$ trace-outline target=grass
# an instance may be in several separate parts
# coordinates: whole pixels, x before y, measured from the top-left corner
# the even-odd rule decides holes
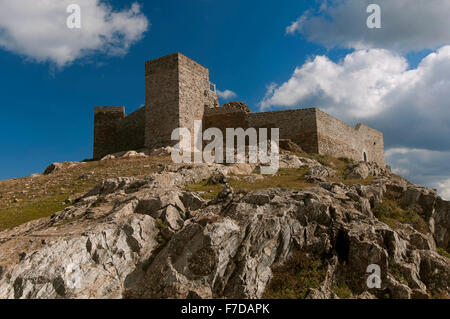
[[[397,265],[394,264],[389,266],[389,270],[390,272],[394,277],[396,279],[401,283],[408,286],[409,285],[402,272],[400,267]]]
[[[263,175],[263,178],[254,182],[250,182],[240,179],[230,179],[228,182],[233,189],[238,190],[249,191],[270,188],[303,189],[312,185],[305,180],[304,176],[308,169],[307,166],[299,169],[280,169],[276,175]],[[223,188],[223,185],[219,184],[210,184],[207,179],[199,183],[186,186],[187,190],[199,193],[202,198],[207,199],[212,199],[216,197]]]
[[[215,199],[223,188],[223,184],[218,184],[214,185],[210,184],[207,180],[205,180],[201,182],[200,183],[188,185],[186,186],[186,190],[199,193],[202,198],[206,200]]]
[[[141,178],[158,170],[160,165],[171,164],[171,156],[161,156],[142,158],[122,158],[103,161],[94,161],[82,163],[71,166],[65,164],[63,169],[56,171],[49,175],[41,175],[0,181],[0,231],[20,225],[29,221],[49,216],[54,213],[72,204],[73,200],[83,195],[102,180],[115,177],[134,177]],[[299,169],[280,169],[276,175],[265,175],[263,179],[252,182],[231,179],[229,183],[234,189],[248,191],[269,188],[303,189],[313,185],[305,180],[304,176],[308,168],[304,167]],[[346,180],[344,174],[345,166],[352,162],[347,159],[321,155],[301,153],[297,155],[314,159],[338,171],[338,176],[333,180],[349,184],[355,183],[366,184],[372,180]],[[223,185],[208,185],[206,180],[198,184],[188,185],[188,190],[200,193],[204,199],[214,199],[222,189]],[[93,206],[101,203],[97,202]]]
[[[164,245],[167,243],[167,239],[162,235],[162,231],[168,228],[169,227],[164,221],[159,218],[156,218],[155,221],[156,227],[158,228],[159,232],[156,238],[156,240],[160,245]]]
[[[303,299],[307,297],[310,288],[318,288],[325,278],[326,268],[322,261],[319,259],[302,252],[296,252],[288,260],[285,264],[274,268],[273,271],[273,278],[267,286],[263,296],[266,299]]]
[[[0,231],[11,228],[30,221],[46,217],[71,205],[73,201],[65,201],[69,198],[73,200],[78,197],[83,195],[99,182],[105,179],[119,176],[124,177],[129,177],[133,176],[138,178],[146,176],[158,169],[158,164],[168,164],[171,157],[148,157],[146,158],[124,158],[101,161],[96,161],[81,163],[71,166],[66,165],[63,169],[56,171],[49,175],[41,175],[0,181]]]
[[[309,168],[307,165],[298,169],[290,168],[278,170],[277,174],[271,175],[263,175],[262,179],[251,182],[246,181],[242,179],[232,179],[228,182],[232,188],[236,190],[249,191],[271,188],[282,188],[300,190],[315,185],[306,181],[305,175]],[[355,184],[369,185],[374,181],[373,176],[366,179],[347,179],[345,175],[345,169],[348,164],[353,162],[351,160],[343,158],[338,158],[322,155],[301,153],[297,155],[318,160],[322,165],[326,165],[336,170],[338,175],[334,178],[329,178],[330,181],[343,183],[348,185]],[[201,197],[207,200],[214,199],[222,191],[223,186],[219,184],[210,184],[207,179],[199,183],[186,186],[187,190],[199,193]]]
[[[349,299],[352,297],[352,293],[349,287],[344,283],[342,284],[336,284],[331,287],[331,290],[341,299]]]
[[[387,192],[384,197],[383,202],[376,205],[373,210],[375,216],[382,222],[394,229],[398,228],[398,223],[407,224],[411,225],[415,229],[420,232],[424,233],[428,233],[429,229],[427,224],[423,218],[411,207],[402,207],[399,199],[397,195],[391,192]]]
[[[438,247],[437,250],[438,253],[442,256],[450,259],[450,252],[449,252],[445,249],[441,247]]]

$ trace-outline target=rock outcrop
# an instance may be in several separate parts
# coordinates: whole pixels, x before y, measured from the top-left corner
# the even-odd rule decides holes
[[[234,102],[229,102],[223,105],[222,107],[224,110],[231,111],[242,111],[246,113],[251,113],[251,111],[247,104],[244,102],[240,102],[232,101]]]
[[[0,233],[0,298],[261,298],[279,266],[287,262],[295,252],[299,252],[321,259],[326,271],[320,286],[308,289],[306,298],[339,298],[334,288],[342,277],[352,277],[347,284],[354,298],[373,298],[388,295],[393,298],[425,298],[450,294],[450,260],[437,253],[436,248],[449,249],[450,203],[441,199],[434,191],[410,183],[373,164],[362,163],[348,166],[347,172],[354,178],[374,178],[369,185],[333,182],[336,171],[311,159],[283,154],[280,162],[284,168],[298,169],[307,167],[306,177],[311,186],[302,189],[268,188],[250,191],[236,191],[228,183],[228,176],[236,177],[234,172],[246,172],[245,179],[258,176],[245,164],[227,166],[213,164],[173,165],[144,179],[116,178],[103,181],[69,207],[47,218],[34,221]],[[389,194],[395,196],[404,207],[413,207],[427,224],[428,231],[422,232],[407,223],[399,223],[392,227],[378,219],[379,207]],[[183,185],[206,181],[224,188],[215,199],[205,200],[195,192],[187,191]],[[381,289],[367,287],[368,265],[378,265],[381,270]]]

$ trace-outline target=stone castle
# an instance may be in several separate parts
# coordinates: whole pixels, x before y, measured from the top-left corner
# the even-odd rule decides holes
[[[280,139],[288,139],[299,145],[305,152],[349,158],[358,161],[373,161],[385,166],[383,133],[363,124],[352,127],[316,108],[252,113],[244,103],[234,102],[228,103],[221,107],[218,102],[215,85],[210,82],[208,69],[179,53],[169,55],[145,63],[145,106],[126,116],[124,106],[95,107],[94,124],[94,159],[98,159],[108,154],[124,151],[143,149],[153,149],[158,147],[172,145],[177,142],[171,140],[172,131],[179,127],[186,127],[193,133],[194,120],[202,120],[204,129],[215,127],[225,130],[225,128],[279,128]]]

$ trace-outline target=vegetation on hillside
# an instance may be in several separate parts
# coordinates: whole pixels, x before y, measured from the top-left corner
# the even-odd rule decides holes
[[[48,175],[39,174],[26,177],[0,181],[0,231],[11,228],[26,222],[48,216],[73,204],[74,200],[83,195],[99,182],[107,178],[120,177],[144,177],[158,170],[161,166],[169,163],[171,157],[149,157],[145,158],[123,158],[100,161],[95,161],[63,165],[63,169],[57,170]]]

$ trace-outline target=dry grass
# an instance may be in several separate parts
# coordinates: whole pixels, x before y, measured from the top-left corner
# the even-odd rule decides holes
[[[168,164],[171,157],[148,157],[146,158],[124,158],[102,161],[95,161],[75,164],[71,167],[67,165],[62,169],[51,174],[0,181],[0,231],[16,226],[29,221],[49,216],[71,204],[73,200],[89,191],[92,187],[104,179],[115,177],[145,177],[158,169],[158,164]]]

